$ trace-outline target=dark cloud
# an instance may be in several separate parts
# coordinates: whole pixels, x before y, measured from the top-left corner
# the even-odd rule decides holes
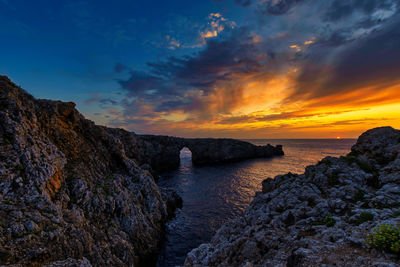
[[[118,81],[123,89],[124,89],[128,92],[128,96],[133,97],[144,95],[149,95],[162,89],[165,85],[165,81],[161,78],[157,76],[145,72],[135,71],[131,71],[129,79],[125,80],[120,80]]]
[[[337,21],[345,18],[349,16],[355,12],[363,12],[366,14],[370,14],[375,11],[379,9],[386,10],[390,9],[399,0],[349,0],[345,1],[341,0],[334,0],[331,5],[327,12],[326,12],[324,16],[326,20],[333,21]]]
[[[118,105],[119,103],[119,102],[113,99],[109,98],[103,98],[99,100],[99,103],[103,105]]]
[[[201,112],[209,107],[208,99],[209,95],[215,93],[217,85],[222,82],[228,82],[235,79],[239,75],[243,75],[252,73],[262,67],[264,58],[259,56],[258,52],[247,29],[238,29],[231,32],[229,38],[222,40],[209,40],[205,49],[195,55],[179,58],[175,57],[171,57],[164,61],[158,62],[148,63],[149,71],[145,72],[132,71],[128,79],[118,81],[122,88],[127,92],[127,96],[132,98],[144,100],[141,104],[145,104],[147,100],[154,108],[154,112],[163,112],[172,110],[195,111]],[[231,85],[226,94],[224,105],[221,106],[221,110],[227,110],[230,100],[234,101],[238,88]]]
[[[400,81],[400,19],[398,16],[383,25],[381,30],[376,30],[369,34],[368,36],[348,43],[337,52],[330,46],[326,43],[316,46],[310,53],[307,59],[303,64],[301,73],[298,78],[298,87],[291,99],[298,97],[304,97],[310,99],[339,94],[362,89],[366,86],[375,86],[377,91],[388,87]]]
[[[252,2],[252,0],[235,0],[235,2],[238,6],[239,5],[246,7],[250,6]]]
[[[87,104],[89,105],[93,104],[98,103],[103,107],[110,105],[118,105],[119,103],[119,102],[111,98],[102,98],[101,95],[97,94],[95,94],[90,98],[84,101],[86,105]]]
[[[296,5],[301,3],[305,0],[269,0],[265,1],[259,1],[259,6],[264,14],[279,15],[281,15],[286,13]]]
[[[363,108],[374,102],[387,101],[387,96],[378,96],[379,91],[400,81],[400,19],[398,13],[393,13],[393,8],[398,1],[351,0],[347,1],[328,0],[315,5],[317,10],[313,11],[308,10],[311,1],[303,0],[259,1],[264,14],[281,15],[268,17],[272,23],[259,32],[257,26],[224,30],[217,37],[207,39],[204,48],[187,56],[171,56],[155,62],[148,62],[145,71],[129,71],[128,67],[119,63],[115,67],[115,71],[129,74],[128,78],[118,80],[125,97],[120,103],[122,111],[111,124],[118,126],[136,124],[135,129],[146,131],[166,128],[170,129],[175,122],[168,121],[167,117],[178,118],[183,123],[187,122],[199,124],[212,121],[219,125],[287,120],[294,118],[302,119],[344,113],[351,105]],[[251,114],[235,113],[235,109],[243,105],[245,101],[257,101],[257,94],[280,89],[267,87],[270,81],[283,74],[289,76],[290,82],[286,92],[292,92],[287,98],[276,104],[278,108],[269,114],[261,116]],[[320,112],[314,107],[339,106],[344,103],[343,107],[335,113]],[[246,85],[254,83],[252,100],[247,100],[248,94]],[[103,105],[116,105],[113,99],[96,99]],[[299,103],[299,110],[285,109],[285,105]],[[345,95],[353,92],[362,97],[358,100]],[[236,1],[245,6],[249,1]],[[373,88],[365,91],[366,86]],[[368,97],[363,98],[361,91]]]

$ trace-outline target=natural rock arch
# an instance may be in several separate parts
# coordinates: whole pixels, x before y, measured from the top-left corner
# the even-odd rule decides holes
[[[273,146],[268,144],[264,146],[257,146],[244,141],[231,139],[197,138],[192,139],[188,138],[182,138],[166,136],[138,135],[138,144],[140,152],[138,156],[139,160],[150,165],[155,171],[163,171],[177,168],[180,164],[180,151],[186,146],[192,153],[192,161],[194,165],[212,164],[237,161],[251,158],[270,157],[284,154],[281,145]]]

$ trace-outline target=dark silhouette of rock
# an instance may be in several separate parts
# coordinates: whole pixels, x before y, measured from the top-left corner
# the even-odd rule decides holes
[[[214,164],[232,162],[246,159],[279,156],[284,154],[282,146],[278,145],[274,147],[268,144],[264,146],[257,146],[244,141],[232,139],[194,138],[195,139],[165,136],[139,135],[138,145],[140,153],[139,157],[142,162],[145,162],[152,166],[152,168],[158,171],[162,171],[177,168],[180,163],[180,152],[182,148],[187,147],[192,153],[192,158],[193,164],[197,165]]]

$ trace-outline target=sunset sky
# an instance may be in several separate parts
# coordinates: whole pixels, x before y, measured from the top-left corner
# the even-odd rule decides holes
[[[389,125],[400,129],[400,0],[251,0],[153,1],[149,0],[109,1],[43,1],[0,0],[0,74],[6,75],[36,97],[73,101],[85,116],[99,124],[127,129],[135,132],[190,137],[280,138],[353,138],[370,128]]]

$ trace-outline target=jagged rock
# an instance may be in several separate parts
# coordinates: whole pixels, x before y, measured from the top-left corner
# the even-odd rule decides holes
[[[162,193],[162,196],[164,200],[165,202],[166,200],[167,210],[169,217],[173,217],[174,215],[175,210],[178,208],[182,208],[183,201],[181,197],[177,194],[175,190],[168,188],[160,188]]]
[[[305,173],[301,175],[288,174],[266,179],[263,183],[263,190],[257,194],[242,218],[236,219],[223,225],[208,244],[202,244],[187,255],[185,266],[398,266],[400,262],[397,256],[370,248],[365,241],[366,235],[374,228],[382,224],[400,224],[400,131],[389,127],[383,127],[370,130],[360,136],[349,155],[339,158],[328,157],[322,160],[316,165],[307,167]]]
[[[25,266],[40,266],[44,264],[51,266],[128,266],[146,265],[149,260],[153,261],[162,240],[163,226],[173,210],[176,196],[171,190],[167,195],[159,189],[150,173],[139,168],[138,136],[121,129],[111,129],[96,125],[82,116],[75,108],[75,104],[56,101],[35,99],[4,76],[0,77],[0,264],[19,264]]]
[[[134,266],[152,264],[161,242],[164,222],[172,216],[175,209],[182,206],[182,199],[171,189],[159,188],[156,184],[156,171],[179,167],[179,152],[185,145],[192,151],[194,164],[226,162],[256,157],[267,157],[284,154],[281,146],[255,146],[246,142],[229,139],[189,139],[161,136],[140,135],[120,129],[114,129],[96,125],[82,116],[75,108],[75,104],[34,98],[4,76],[0,77],[0,264],[67,266]]]

